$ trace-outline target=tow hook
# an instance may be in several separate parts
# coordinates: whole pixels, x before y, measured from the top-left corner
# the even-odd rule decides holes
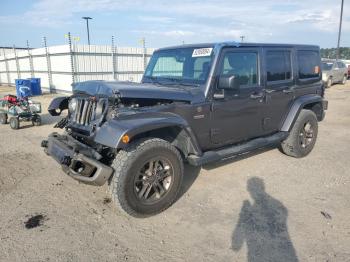
[[[72,158],[69,156],[63,156],[60,160],[60,164],[68,166],[70,166]]]

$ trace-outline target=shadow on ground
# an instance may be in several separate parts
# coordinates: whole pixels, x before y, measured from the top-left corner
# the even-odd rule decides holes
[[[190,188],[197,178],[200,172],[201,168],[202,167],[195,167],[188,164],[185,164],[184,169],[184,174],[183,183],[182,183],[178,197],[178,199],[182,197]]]
[[[253,204],[248,200],[244,200],[240,213],[238,222],[232,234],[232,249],[237,252],[242,248],[244,242],[246,242],[248,253],[248,262],[267,261],[275,261],[294,262],[298,261],[296,253],[289,235],[287,226],[288,210],[282,203],[268,194],[265,190],[264,181],[256,176],[248,180],[247,189],[253,200]]]

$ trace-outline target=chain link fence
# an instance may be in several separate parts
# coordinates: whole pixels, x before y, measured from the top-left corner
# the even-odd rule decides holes
[[[69,44],[65,45],[47,47],[46,38],[43,39],[44,48],[31,49],[29,48],[20,50],[14,48],[12,53],[6,52],[0,49],[0,85],[14,85],[15,79],[35,77],[41,78],[42,88],[44,91],[55,92],[71,92],[71,87],[72,83],[90,80],[115,80],[139,82],[154,50],[151,48],[119,47],[114,45],[113,37],[111,46],[99,45],[80,45],[72,43],[70,34],[68,34]]]

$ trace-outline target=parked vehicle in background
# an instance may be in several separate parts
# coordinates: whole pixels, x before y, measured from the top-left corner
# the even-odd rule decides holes
[[[338,83],[345,84],[347,80],[348,76],[348,69],[344,63],[340,61],[328,60],[322,60],[322,79],[325,83],[328,88],[332,86],[333,84]]]
[[[49,112],[53,115],[59,115],[62,110],[68,109],[68,116],[59,122],[57,126],[66,130],[63,134],[53,133],[41,143],[47,154],[54,158],[68,175],[82,182],[100,186],[108,182],[115,203],[130,215],[138,217],[154,215],[169,207],[177,199],[184,175],[184,162],[197,166],[234,157],[268,146],[279,147],[284,154],[297,158],[304,157],[312,151],[316,141],[318,130],[318,122],[323,120],[328,103],[324,98],[324,85],[321,78],[321,64],[319,46],[302,45],[218,43],[210,44],[184,45],[156,50],[147,67],[141,83],[122,82],[90,81],[78,83],[74,86],[72,96],[55,98],[49,107]]]

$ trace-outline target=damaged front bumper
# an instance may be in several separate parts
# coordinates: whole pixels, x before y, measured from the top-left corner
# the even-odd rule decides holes
[[[99,161],[102,157],[99,153],[92,148],[67,135],[61,135],[57,133],[53,133],[49,135],[48,140],[42,141],[42,145],[45,149],[45,153],[53,158],[61,165],[64,172],[75,179],[81,182],[92,185],[101,186],[106,182],[113,173],[113,169]]]

